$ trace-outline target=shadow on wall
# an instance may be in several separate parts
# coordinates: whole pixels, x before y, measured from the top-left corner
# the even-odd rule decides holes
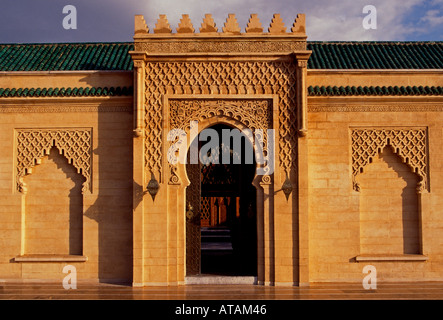
[[[49,154],[42,159],[41,165],[36,166],[32,175],[26,177],[29,190],[26,203],[26,229],[26,254],[59,254],[82,255],[82,242],[83,228],[82,215],[83,207],[82,186],[85,180],[60,152],[56,147],[52,147]],[[54,244],[54,239],[60,239]]]
[[[420,178],[415,174],[409,166],[401,162],[400,157],[393,153],[392,147],[385,147],[382,154],[382,158],[388,163],[389,168],[392,168],[398,175],[398,177],[404,181],[405,185],[401,193],[401,197],[402,201],[401,206],[401,222],[403,233],[403,254],[420,254],[419,227],[419,213],[417,187]]]
[[[93,163],[92,182],[93,193],[87,195],[89,200],[85,207],[84,215],[97,223],[98,227],[89,222],[90,229],[97,230],[98,234],[84,237],[88,243],[83,245],[99,246],[88,251],[98,254],[98,276],[100,282],[132,284],[133,252],[133,178],[133,142],[132,95],[128,107],[125,99],[118,106],[111,102],[100,103],[97,114],[97,127],[93,127],[93,144],[92,159]],[[88,78],[83,79],[86,83]]]
[[[372,202],[366,204],[365,222],[361,227],[366,227],[375,234],[366,231],[367,235],[373,238],[370,243],[379,244],[381,236],[384,241],[383,246],[386,251],[377,253],[420,254],[419,224],[419,208],[418,195],[416,190],[419,178],[407,164],[403,163],[398,155],[394,153],[391,147],[387,146],[383,150],[373,164],[370,164],[364,174],[366,177],[361,176],[362,193],[359,197],[370,196]],[[376,219],[371,215],[375,214],[378,218]],[[374,246],[372,250],[376,250]]]

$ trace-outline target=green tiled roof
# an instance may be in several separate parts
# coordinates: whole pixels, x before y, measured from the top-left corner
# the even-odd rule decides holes
[[[127,96],[132,95],[133,91],[133,87],[113,87],[109,88],[105,87],[96,87],[88,88],[90,87],[82,88],[84,87],[76,88],[65,88],[0,88],[0,97],[48,97],[91,96]]]
[[[129,43],[68,43],[64,44],[0,44],[0,71],[56,71],[79,70],[132,70],[133,64],[130,56],[128,52],[133,49],[133,44]]]
[[[308,63],[308,69],[443,69],[443,42],[308,42],[308,49],[313,51]]]
[[[443,42],[308,42],[308,49],[313,51],[308,63],[308,69],[443,69]],[[133,63],[128,52],[134,49],[133,43],[67,43],[63,44],[0,44],[0,71],[54,71],[77,70],[133,70]]]
[[[376,86],[328,86],[308,86],[308,95],[311,96],[359,96],[378,95],[380,96],[387,95],[443,95],[443,87],[439,86]]]

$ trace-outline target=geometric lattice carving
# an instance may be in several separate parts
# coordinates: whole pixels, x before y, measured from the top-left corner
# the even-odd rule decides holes
[[[91,188],[91,177],[92,163],[91,159],[92,151],[92,138],[91,129],[72,129],[23,129],[17,130],[17,162],[16,166],[17,172],[16,180],[17,184],[17,190],[21,192],[26,192],[26,188],[23,179],[26,175],[31,173],[34,166],[40,163],[41,159],[45,156],[49,154],[52,147],[56,147],[60,154],[64,155],[72,165],[76,168],[78,173],[84,176],[86,180],[83,185],[82,193]]]
[[[246,38],[242,41],[222,41],[212,42],[186,41],[178,43],[169,41],[170,40],[166,38],[144,42],[137,42],[134,44],[135,50],[153,53],[183,53],[206,52],[240,52],[263,53],[267,52],[271,53],[280,52],[292,52],[300,50],[306,50],[307,46],[305,41],[294,40],[290,41],[283,41],[279,42],[275,41],[268,41],[258,40],[250,41]],[[223,33],[214,33],[216,36],[225,34]],[[283,35],[285,33],[279,33]]]
[[[211,197],[201,197],[201,220],[208,220],[210,226],[211,212]]]
[[[416,190],[420,192],[428,188],[427,142],[427,130],[423,128],[421,129],[374,129],[353,129],[351,133],[352,145],[352,164],[353,186],[354,190],[359,191],[360,187],[356,180],[357,175],[363,173],[364,169],[372,160],[377,154],[381,153],[385,146],[390,146],[394,152],[399,156],[403,163],[407,164],[411,169],[414,172],[419,176],[420,180]]]
[[[294,63],[286,61],[278,61],[258,62],[147,62],[145,80],[146,90],[145,109],[145,164],[147,169],[152,172],[162,173],[162,127],[163,95],[168,94],[275,94],[279,96],[279,132],[280,164],[286,174],[295,167],[297,151],[296,144],[297,123],[296,114],[296,68]]]

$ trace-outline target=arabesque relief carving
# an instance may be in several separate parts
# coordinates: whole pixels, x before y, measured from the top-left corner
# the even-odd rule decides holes
[[[219,28],[210,14],[206,14],[200,26],[194,26],[189,16],[184,14],[174,32],[165,15],[160,15],[153,29],[149,28],[142,15],[136,15],[135,20],[134,51],[130,52],[137,70],[137,87],[146,94],[137,97],[135,105],[137,109],[136,119],[144,119],[137,123],[137,137],[144,136],[146,177],[153,173],[161,183],[168,181],[169,170],[163,167],[165,152],[163,146],[165,99],[177,95],[193,95],[197,100],[199,95],[216,95],[235,100],[237,95],[241,99],[247,96],[267,95],[276,97],[278,124],[278,142],[280,175],[293,178],[297,161],[297,135],[301,132],[305,135],[305,116],[306,103],[302,87],[306,77],[306,62],[311,52],[307,50],[304,14],[299,14],[291,28],[287,28],[279,14],[275,14],[267,29],[263,27],[256,14],[252,14],[243,33],[234,14],[229,14],[223,26]],[[174,178],[170,183],[177,183]]]
[[[190,122],[196,120],[200,122],[215,116],[223,116],[239,122],[244,125],[254,133],[257,128],[263,130],[263,135],[261,142],[263,145],[264,152],[267,152],[267,138],[266,129],[272,128],[272,109],[273,105],[271,99],[262,99],[258,100],[244,99],[233,100],[229,99],[171,99],[169,102],[169,127],[174,129],[189,130]],[[172,161],[168,161],[170,175],[169,184],[180,184],[180,179],[178,178],[176,166],[172,164]],[[175,141],[169,143],[172,145]]]
[[[76,168],[78,173],[84,176],[86,180],[83,185],[82,192],[91,189],[92,152],[92,134],[91,129],[75,128],[69,128],[65,129],[20,129],[16,130],[17,159],[16,168],[17,172],[16,179],[18,192],[26,193],[26,187],[23,179],[26,175],[31,173],[34,166],[40,164],[41,159],[50,153],[51,148],[55,147],[62,154],[68,159],[69,163]]]
[[[270,61],[267,62],[147,62],[145,68],[146,72],[145,79],[146,90],[145,99],[146,112],[145,117],[145,161],[147,169],[156,172],[162,173],[162,143],[163,95],[202,94],[214,94],[221,95],[225,94],[278,95],[279,99],[278,113],[279,121],[279,132],[280,138],[278,142],[280,150],[279,155],[280,165],[288,175],[290,170],[295,168],[297,151],[295,147],[297,138],[296,99],[296,67],[294,63],[283,61]],[[257,117],[255,121],[250,117],[250,126],[264,120]],[[232,108],[233,103],[223,105]],[[174,128],[175,123],[170,126]]]
[[[360,187],[356,179],[359,174],[363,173],[366,166],[371,163],[373,158],[383,150],[386,146],[390,146],[394,152],[399,156],[403,163],[407,164],[413,172],[417,174],[420,179],[416,191],[421,192],[429,189],[428,182],[427,145],[427,130],[423,128],[412,129],[367,129],[352,129],[351,135],[352,145],[352,165],[353,187],[355,191],[360,191]]]

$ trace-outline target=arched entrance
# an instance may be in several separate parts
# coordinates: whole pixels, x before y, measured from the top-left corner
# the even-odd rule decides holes
[[[186,259],[187,275],[196,275],[257,276],[257,190],[252,184],[255,174],[256,166],[251,143],[244,135],[241,139],[241,143],[236,145],[233,137],[228,134],[241,132],[224,124],[216,124],[204,130],[213,130],[214,137],[218,137],[218,141],[199,141],[206,139],[198,136],[200,160],[198,164],[187,163],[186,170],[190,184],[186,191],[187,214],[186,225]],[[206,143],[211,144],[213,149],[208,148]]]
[[[191,122],[196,121],[204,128],[223,122],[241,129],[249,129],[255,137],[249,141],[262,143],[263,157],[257,159],[257,168],[253,183],[256,188],[257,240],[257,283],[265,285],[306,282],[308,278],[308,256],[307,139],[297,139],[306,135],[307,125],[307,92],[306,88],[307,64],[311,51],[307,50],[304,16],[300,14],[289,32],[275,19],[266,34],[254,27],[246,29],[246,35],[228,28],[219,33],[215,27],[197,37],[192,28],[181,26],[176,34],[165,28],[157,28],[151,33],[142,15],[137,15],[135,19],[134,50],[130,52],[134,67],[134,135],[133,154],[134,200],[141,193],[140,201],[134,201],[133,229],[133,285],[187,284],[191,257],[201,257],[188,248],[190,230],[188,220],[194,219],[193,208],[187,208],[187,193],[200,183],[191,184],[192,170],[188,172],[183,160],[177,160],[176,152],[185,159],[186,147],[194,136]],[[193,232],[193,236],[201,246],[201,233]],[[144,196],[144,187],[150,184],[149,197]],[[201,196],[199,192],[195,201],[200,208]],[[200,260],[193,272],[200,273]],[[201,219],[197,219],[196,229],[201,228]],[[183,143],[185,135],[192,138]],[[255,17],[252,25],[259,25]],[[300,180],[299,172],[305,174]]]

